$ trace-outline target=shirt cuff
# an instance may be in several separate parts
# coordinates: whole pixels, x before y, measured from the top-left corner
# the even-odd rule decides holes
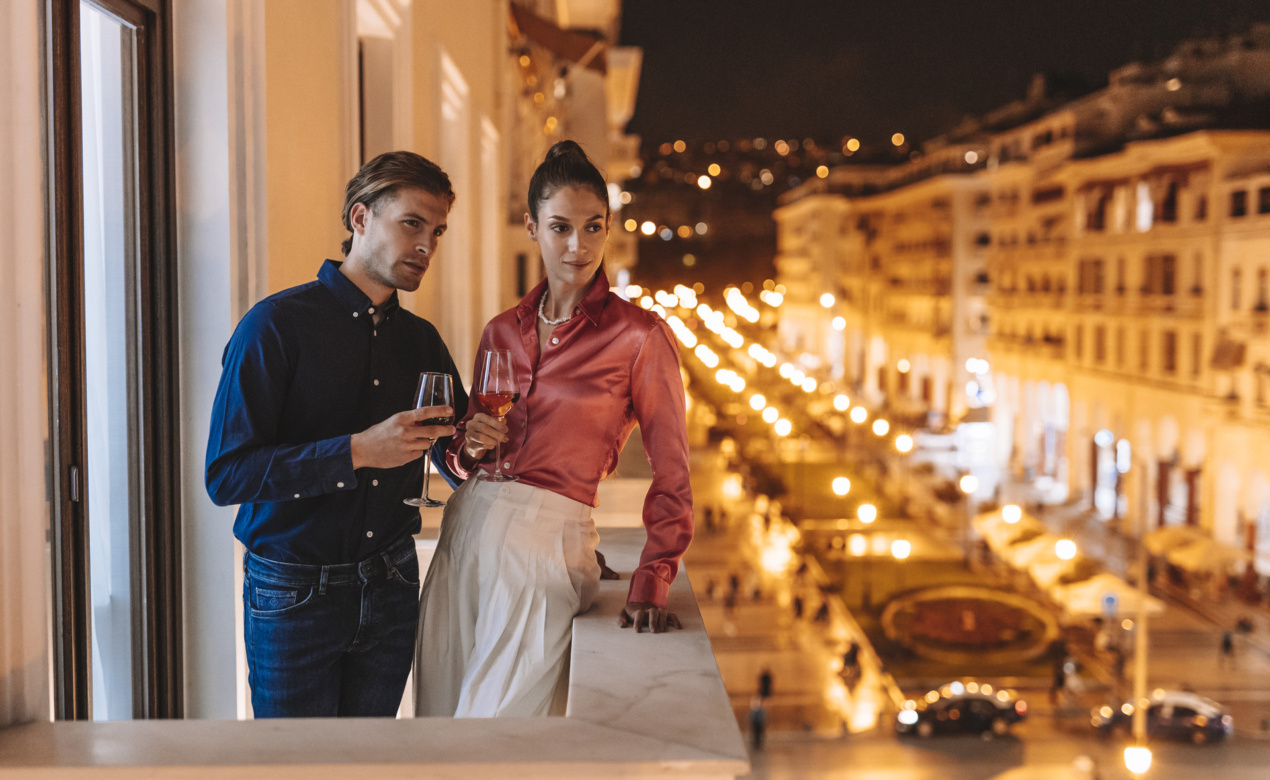
[[[649,572],[638,569],[633,573],[627,601],[631,602],[646,602],[660,608],[665,606],[667,600],[670,583]]]

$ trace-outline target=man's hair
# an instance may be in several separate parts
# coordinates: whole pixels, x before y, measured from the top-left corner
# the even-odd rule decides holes
[[[386,203],[394,197],[398,189],[404,187],[415,187],[446,200],[448,209],[454,204],[455,196],[449,177],[436,164],[416,153],[407,151],[395,151],[382,154],[367,162],[347,184],[342,214],[343,227],[352,234],[351,213],[354,204],[364,203],[373,213],[379,203]],[[351,234],[341,245],[341,252],[346,256],[351,252],[352,240]]]

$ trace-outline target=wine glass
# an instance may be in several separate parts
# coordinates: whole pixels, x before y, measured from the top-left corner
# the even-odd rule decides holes
[[[452,379],[448,373],[424,372],[420,376],[419,382],[415,395],[415,408],[440,406],[453,407]],[[435,508],[444,506],[445,502],[430,498],[428,492],[430,473],[431,454],[430,449],[424,453],[425,467],[423,497],[403,499],[405,504],[417,507]],[[417,423],[422,426],[448,426],[454,424],[454,416],[452,415],[429,418]]]
[[[512,366],[512,355],[510,350],[489,349],[482,354],[481,367],[481,375],[478,382],[475,395],[477,401],[502,422],[519,397]],[[482,477],[489,481],[500,482],[517,481],[518,477],[502,473],[501,442],[496,445],[496,470],[492,473],[485,473]]]

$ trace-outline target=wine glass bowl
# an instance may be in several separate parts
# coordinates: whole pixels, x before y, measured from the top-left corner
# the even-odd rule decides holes
[[[453,389],[450,374],[434,372],[422,372],[414,398],[414,408],[420,408],[442,406],[453,408]],[[421,497],[404,499],[404,503],[410,506],[432,508],[443,507],[446,503],[429,497],[430,468],[432,452],[430,447],[424,454],[424,463],[425,469],[423,493]],[[429,418],[419,422],[419,426],[448,426],[454,424],[454,414]]]
[[[516,385],[510,350],[489,349],[482,353],[480,364],[481,370],[475,390],[474,397],[491,415],[497,417],[501,423],[520,397]],[[496,444],[495,469],[493,473],[483,473],[482,478],[490,481],[499,482],[518,481],[516,476],[502,473],[501,442]]]

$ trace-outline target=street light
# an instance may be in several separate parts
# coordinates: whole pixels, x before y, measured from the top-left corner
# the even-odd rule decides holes
[[[862,406],[856,406],[851,409],[850,414],[850,418],[854,423],[861,424],[867,419],[868,411]]]
[[[973,510],[973,495],[977,491],[979,484],[978,478],[971,474],[966,474],[959,480],[959,486],[965,497],[965,505],[963,525],[963,557],[965,564],[969,567],[970,559],[970,532]]]
[[[849,493],[851,485],[848,478],[839,476],[833,479],[832,484],[832,489],[835,494],[840,497],[845,496]]]
[[[905,539],[895,539],[891,545],[891,553],[894,559],[901,564],[907,560],[911,553],[912,547],[910,542]],[[903,592],[905,588],[904,578],[904,567],[902,564],[899,569],[899,591]]]
[[[1130,746],[1124,749],[1124,758],[1126,769],[1135,776],[1140,776],[1146,773],[1150,768],[1152,764],[1152,754],[1149,748],[1142,745]]]
[[[845,411],[850,407],[850,401],[848,396],[844,394],[839,394],[835,396],[833,403],[835,409],[840,412]]]
[[[1002,519],[1007,524],[1015,524],[1020,521],[1022,514],[1021,508],[1015,504],[1007,504],[1001,508]]]
[[[885,436],[889,429],[889,422],[884,419],[876,419],[872,426],[872,430],[878,437]]]
[[[877,514],[877,507],[869,503],[865,503],[858,506],[857,515],[860,521],[865,524],[870,524],[876,520]]]
[[[1069,561],[1076,557],[1077,549],[1075,542],[1069,539],[1059,539],[1055,545],[1055,554],[1060,560]]]
[[[912,437],[906,434],[901,434],[895,438],[895,446],[898,452],[902,454],[906,454],[912,450],[913,446],[913,441]]]

